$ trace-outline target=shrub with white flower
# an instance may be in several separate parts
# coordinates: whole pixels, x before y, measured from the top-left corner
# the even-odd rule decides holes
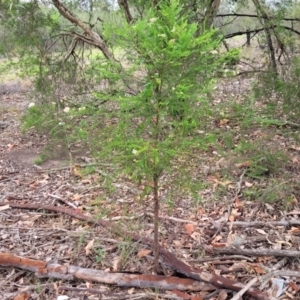
[[[32,102],[30,104],[29,102],[28,108],[34,107],[36,104]]]

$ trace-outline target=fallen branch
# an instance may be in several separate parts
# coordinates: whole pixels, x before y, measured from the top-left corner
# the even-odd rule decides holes
[[[266,227],[283,226],[300,225],[300,220],[289,220],[287,221],[283,220],[281,221],[261,221],[245,222],[241,221],[229,222],[228,221],[226,225],[231,226],[251,227]],[[213,225],[218,226],[219,226],[220,223],[214,222]]]
[[[122,293],[113,293],[109,292],[101,291],[97,289],[85,288],[79,288],[63,286],[61,286],[57,289],[64,291],[74,291],[95,294],[101,294],[101,299],[103,300],[107,299],[111,300],[116,299],[116,300],[123,299],[146,299],[151,298],[155,299],[160,298],[176,300],[181,300],[182,298],[175,295],[170,294],[154,293],[149,292],[147,293],[136,293],[132,294]],[[108,297],[104,294],[109,293]]]
[[[237,300],[241,299],[242,295],[244,295],[244,293],[256,283],[258,279],[257,278],[253,278],[252,280],[248,282],[242,290],[240,290],[234,297],[233,296],[231,300]]]
[[[190,260],[187,262],[197,263],[213,261],[218,260],[236,259],[237,258],[248,261],[253,262],[253,259],[246,256],[240,255],[231,255],[229,256],[225,256],[211,257],[207,257],[198,259]]]
[[[70,265],[48,264],[46,262],[20,257],[5,253],[0,253],[0,266],[5,267],[14,267],[33,272],[39,278],[51,278],[69,280],[80,279],[89,282],[94,282],[108,284],[112,284],[121,287],[129,287],[150,288],[166,290],[172,290],[174,289],[182,291],[186,290],[195,292],[200,291],[210,291],[215,289],[215,286],[207,283],[194,280],[188,278],[168,277],[161,275],[147,275],[141,274],[141,275],[121,273],[110,273],[89,268],[83,268]]]
[[[241,290],[244,286],[243,284],[219,275],[213,274],[208,273],[196,268],[192,268],[181,261],[173,254],[168,251],[161,246],[159,246],[159,253],[162,260],[165,265],[186,276],[186,277],[212,284],[219,287],[230,289],[236,291]],[[96,220],[79,212],[79,211],[62,207],[50,206],[44,206],[40,204],[21,204],[14,202],[10,202],[9,205],[13,208],[31,209],[38,210],[46,210],[53,211],[61,213],[66,214],[79,220],[85,221],[93,224],[108,227],[112,230],[117,234],[121,234],[119,228],[115,228],[108,221],[102,220]],[[122,234],[133,240],[144,244],[150,247],[153,247],[153,242],[151,239],[127,232],[122,232]],[[260,300],[270,300],[269,296],[254,288],[251,288],[246,292],[254,298]],[[9,203],[3,203],[3,205],[7,205]]]
[[[255,256],[261,257],[264,256],[287,257],[291,257],[295,258],[296,257],[300,257],[300,251],[292,250],[283,250],[263,249],[257,250],[247,249],[243,249],[235,247],[214,248],[214,247],[206,245],[203,245],[203,248],[207,251],[211,253],[234,254],[242,255]]]

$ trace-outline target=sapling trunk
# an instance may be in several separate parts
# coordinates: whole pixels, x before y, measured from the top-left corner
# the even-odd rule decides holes
[[[160,273],[159,262],[159,213],[160,206],[159,199],[159,175],[155,174],[153,177],[153,183],[154,203],[154,246],[153,244],[154,252],[154,269],[156,273]]]

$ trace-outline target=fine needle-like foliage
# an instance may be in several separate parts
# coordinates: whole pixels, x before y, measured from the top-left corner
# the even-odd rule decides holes
[[[159,9],[150,9],[144,17],[133,24],[113,22],[105,27],[106,37],[117,49],[121,49],[122,56],[123,72],[118,64],[104,65],[99,70],[111,84],[115,84],[118,90],[114,97],[118,112],[112,112],[117,120],[114,124],[109,123],[102,131],[104,137],[100,137],[103,143],[102,152],[115,158],[132,179],[146,182],[152,190],[154,209],[154,262],[156,271],[158,271],[159,235],[160,181],[162,174],[171,171],[172,163],[176,157],[187,157],[191,150],[196,148],[200,144],[199,137],[194,131],[199,128],[201,121],[209,112],[209,102],[206,96],[212,85],[216,70],[236,53],[227,53],[225,57],[218,54],[221,39],[214,30],[204,30],[197,36],[197,24],[189,22],[190,16],[182,8],[179,0],[172,0],[167,3],[162,1]],[[140,91],[132,96],[128,82]]]

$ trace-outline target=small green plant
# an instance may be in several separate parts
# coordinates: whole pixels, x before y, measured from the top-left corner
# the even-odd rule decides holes
[[[204,146],[203,140],[196,131],[204,124],[211,112],[211,108],[207,94],[213,85],[218,70],[228,61],[234,60],[237,55],[237,51],[221,56],[214,50],[219,49],[222,37],[213,30],[199,29],[199,24],[191,22],[189,13],[183,10],[179,0],[172,0],[167,3],[161,2],[158,8],[151,8],[145,15],[143,19],[138,20],[133,24],[113,24],[106,26],[107,40],[111,39],[115,45],[125,51],[123,58],[129,65],[128,69],[120,71],[119,63],[109,63],[103,66],[101,73],[106,75],[110,83],[118,85],[119,89],[113,96],[119,108],[119,114],[111,115],[118,119],[117,124],[109,124],[102,129],[99,139],[104,140],[101,136],[105,137],[107,141],[102,147],[101,155],[105,157],[112,156],[130,177],[137,182],[146,181],[151,190],[154,206],[154,269],[158,271],[159,236],[158,235],[160,199],[160,180],[162,175],[172,171],[176,158],[182,161],[188,161],[191,152]],[[135,78],[136,73],[141,74],[131,85],[140,86],[140,92],[134,96],[128,97],[125,91],[128,87],[129,78]],[[180,184],[185,188],[186,184]]]
[[[35,159],[34,162],[35,165],[40,165],[44,163],[46,161],[47,157],[45,154],[42,154],[38,156],[39,157]]]
[[[97,263],[101,263],[105,257],[106,255],[106,251],[101,248],[95,247],[93,249],[96,255],[96,261]]]
[[[41,291],[41,283],[39,282],[37,282],[35,290],[37,294],[38,292],[38,295]]]
[[[249,157],[251,164],[247,173],[245,174],[249,177],[258,179],[265,176],[270,176],[271,174],[275,174],[286,163],[287,159],[285,155],[281,152],[277,151],[273,153],[265,151],[261,151]]]
[[[137,248],[138,244],[139,243],[134,243],[131,241],[123,241],[118,244],[119,253],[120,259],[120,268],[122,268],[124,269],[127,263],[135,256],[133,255]]]

